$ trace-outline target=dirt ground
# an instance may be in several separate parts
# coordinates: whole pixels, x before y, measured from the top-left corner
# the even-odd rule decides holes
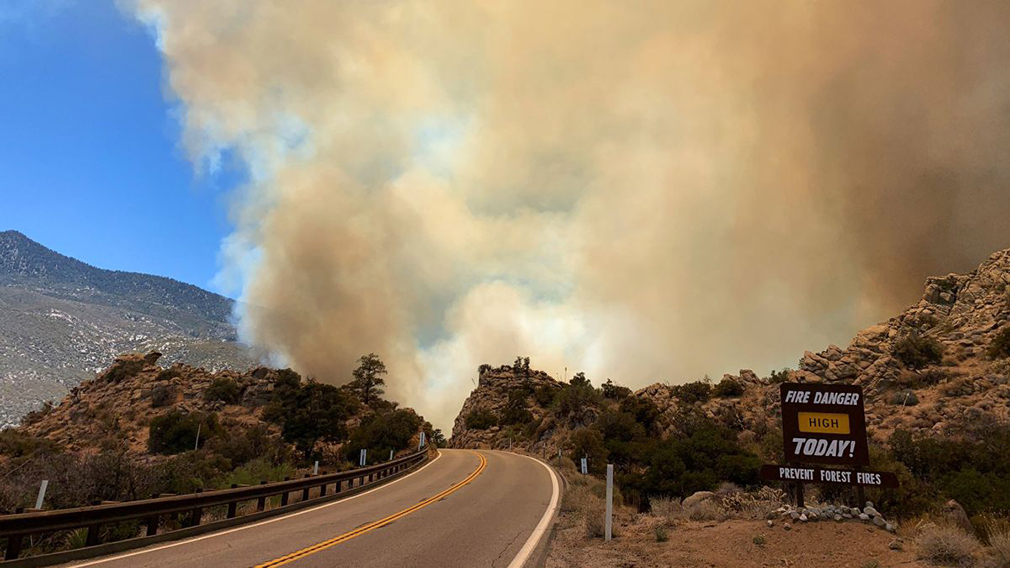
[[[803,566],[867,568],[908,567],[922,567],[927,565],[917,562],[912,545],[906,541],[902,551],[888,549],[895,536],[877,528],[854,522],[838,523],[831,522],[805,523],[786,531],[779,521],[770,529],[764,521],[734,520],[719,522],[687,522],[667,529],[667,542],[657,542],[654,529],[661,521],[648,515],[619,521],[619,536],[607,544],[601,539],[586,539],[584,525],[578,522],[567,523],[561,519],[546,564],[547,568],[592,567],[773,567]],[[763,536],[763,544],[755,544],[754,539]]]

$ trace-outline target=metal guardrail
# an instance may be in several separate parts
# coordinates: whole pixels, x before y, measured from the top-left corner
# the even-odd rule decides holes
[[[428,452],[426,448],[415,453],[380,464],[331,474],[308,475],[302,478],[250,486],[234,486],[230,489],[215,490],[182,495],[171,495],[135,501],[107,503],[78,508],[27,512],[0,516],[0,537],[8,540],[3,560],[13,560],[19,557],[25,537],[57,531],[87,528],[86,547],[99,545],[101,527],[106,524],[137,520],[146,525],[146,537],[157,535],[161,517],[188,513],[182,528],[199,525],[204,508],[227,505],[227,519],[238,516],[238,503],[255,500],[257,513],[265,510],[267,498],[281,496],[280,508],[288,505],[290,493],[302,491],[302,501],[310,500],[310,489],[319,488],[318,500],[326,497],[330,486],[334,485],[334,494],[380,480],[409,468],[425,460]]]

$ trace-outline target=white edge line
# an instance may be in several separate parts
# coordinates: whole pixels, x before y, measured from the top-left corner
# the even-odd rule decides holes
[[[544,467],[548,472],[550,476],[552,485],[552,496],[547,509],[532,533],[518,553],[510,563],[507,568],[522,568],[531,555],[546,531],[558,507],[560,493],[559,488],[559,483],[556,475],[552,468],[538,459],[521,454],[512,454],[527,458],[532,460]]]
[[[237,532],[276,522],[347,502],[370,493],[393,485],[418,473],[439,459],[442,454],[438,452],[435,458],[427,463],[417,470],[400,478],[355,495],[317,506],[273,517],[263,521],[239,526],[228,530],[216,531],[206,535],[180,540],[172,543],[150,548],[146,548],[132,552],[90,561],[79,564],[71,564],[70,568],[81,568],[95,565],[188,544]]]

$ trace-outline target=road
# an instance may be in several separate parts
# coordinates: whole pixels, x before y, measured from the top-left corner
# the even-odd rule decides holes
[[[108,557],[75,563],[70,566],[107,568],[144,567],[201,567],[224,568],[254,566],[263,568],[352,566],[357,567],[518,567],[528,557],[527,566],[533,566],[544,533],[560,500],[558,478],[541,463],[530,458],[505,452],[442,449],[436,458],[413,473],[367,492],[341,500],[254,523],[167,544],[162,544]]]

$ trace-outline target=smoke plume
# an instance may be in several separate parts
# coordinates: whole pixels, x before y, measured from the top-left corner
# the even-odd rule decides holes
[[[844,342],[857,330],[916,300],[925,276],[972,268],[1010,239],[1010,71],[1010,4],[1005,2],[691,1],[416,2],[235,0],[226,2],[137,0],[126,7],[152,28],[164,57],[168,89],[179,105],[186,149],[199,170],[237,159],[249,169],[252,180],[234,194],[234,233],[223,243],[223,277],[242,282],[244,337],[307,374],[335,384],[348,381],[356,357],[374,350],[390,365],[389,393],[446,428],[472,384],[479,363],[501,364],[523,354],[551,373],[583,369],[596,384],[608,377],[633,387],[752,367],[760,373],[794,363],[803,350]]]

